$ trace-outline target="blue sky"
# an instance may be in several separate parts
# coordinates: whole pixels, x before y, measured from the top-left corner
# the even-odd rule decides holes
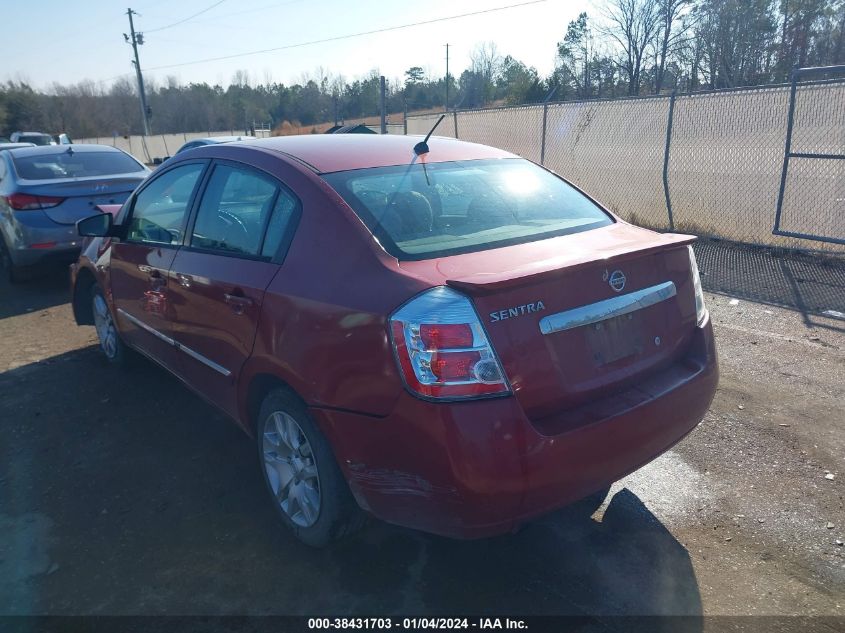
[[[478,42],[493,41],[501,54],[510,54],[547,75],[553,68],[556,44],[563,37],[567,23],[581,11],[590,9],[587,0],[553,0],[449,21],[260,54],[168,68],[161,67],[213,57],[221,57],[506,6],[529,0],[427,0],[423,2],[360,0],[354,3],[340,0],[225,0],[219,3],[215,0],[130,0],[123,2],[100,0],[42,0],[8,3],[4,10],[4,32],[0,42],[0,80],[24,80],[43,90],[55,82],[71,84],[86,79],[109,82],[123,73],[132,78],[131,47],[124,42],[123,33],[128,31],[127,4],[141,15],[135,17],[135,29],[145,33],[146,43],[139,49],[145,77],[162,84],[169,74],[182,83],[201,82],[228,84],[236,70],[247,70],[253,83],[276,81],[290,84],[318,74],[320,69],[352,79],[376,69],[390,79],[400,78],[409,66],[422,66],[434,76],[445,74],[445,44],[449,42],[452,70],[467,67],[470,53]],[[168,26],[210,7],[208,11],[179,25]]]

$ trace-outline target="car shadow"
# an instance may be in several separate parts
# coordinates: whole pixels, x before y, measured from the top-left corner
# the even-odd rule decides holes
[[[11,284],[0,274],[0,319],[11,317],[48,308],[70,302],[69,278],[67,267],[55,267],[44,271],[32,280],[18,284]]]
[[[531,524],[517,534],[478,541],[453,541],[374,521],[360,533],[323,551],[300,545],[280,524],[262,485],[254,441],[161,369],[141,360],[130,370],[115,370],[93,346],[0,373],[0,432],[8,441],[0,442],[0,525],[8,538],[0,540],[0,614],[356,614],[362,616],[412,614],[558,614],[584,616],[601,630],[600,618],[627,615],[683,614],[693,616],[693,630],[700,630],[701,598],[688,552],[638,497],[626,489],[616,493],[596,519],[562,511]]]
[[[789,252],[709,239],[699,239],[694,247],[705,290],[734,297],[796,310],[801,313],[806,325],[845,332],[845,321],[839,326],[828,320],[818,319],[814,317],[830,309],[845,314],[845,258]]]
[[[338,547],[327,557],[338,570],[346,592],[359,600],[358,609],[365,613],[367,597],[378,596],[387,604],[401,605],[399,612],[447,615],[458,613],[488,614],[588,616],[592,618],[638,615],[701,615],[701,598],[688,552],[631,491],[624,489],[612,496],[600,521],[565,508],[528,526],[517,534],[475,541],[456,541],[378,524],[355,540]],[[373,561],[392,560],[395,564],[373,569]]]

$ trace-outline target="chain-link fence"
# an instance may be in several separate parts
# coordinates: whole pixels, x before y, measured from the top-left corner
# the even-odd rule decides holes
[[[762,245],[844,253],[845,247],[845,131],[845,77],[795,84],[793,126],[789,128],[790,85],[658,97],[558,103],[482,110],[450,112],[435,134],[496,146],[545,165],[580,186],[626,220],[658,229],[669,229]],[[408,134],[426,134],[440,114],[408,117]],[[786,170],[778,232],[775,222],[782,179],[786,139],[790,135],[793,155]]]

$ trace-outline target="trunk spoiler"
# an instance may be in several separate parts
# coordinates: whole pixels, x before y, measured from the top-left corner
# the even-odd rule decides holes
[[[668,234],[655,234],[651,241],[639,241],[636,245],[629,242],[620,244],[604,249],[545,259],[512,270],[489,273],[476,273],[461,277],[450,278],[446,282],[447,286],[477,294],[490,294],[506,288],[512,288],[534,283],[540,280],[570,273],[578,269],[605,261],[609,267],[633,258],[658,251],[690,244],[696,240],[697,236],[670,233]]]

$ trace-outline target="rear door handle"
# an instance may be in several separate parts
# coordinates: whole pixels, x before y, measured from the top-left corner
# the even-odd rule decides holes
[[[242,314],[245,308],[250,306],[254,303],[252,299],[242,295],[224,294],[224,299],[226,303],[230,305],[236,314]]]
[[[150,284],[154,291],[157,291],[167,285],[167,280],[161,273],[159,269],[154,268],[150,267],[148,271],[149,278]]]
[[[180,285],[186,288],[190,288],[192,284],[193,278],[189,275],[184,274],[180,273],[176,273],[176,277]]]

